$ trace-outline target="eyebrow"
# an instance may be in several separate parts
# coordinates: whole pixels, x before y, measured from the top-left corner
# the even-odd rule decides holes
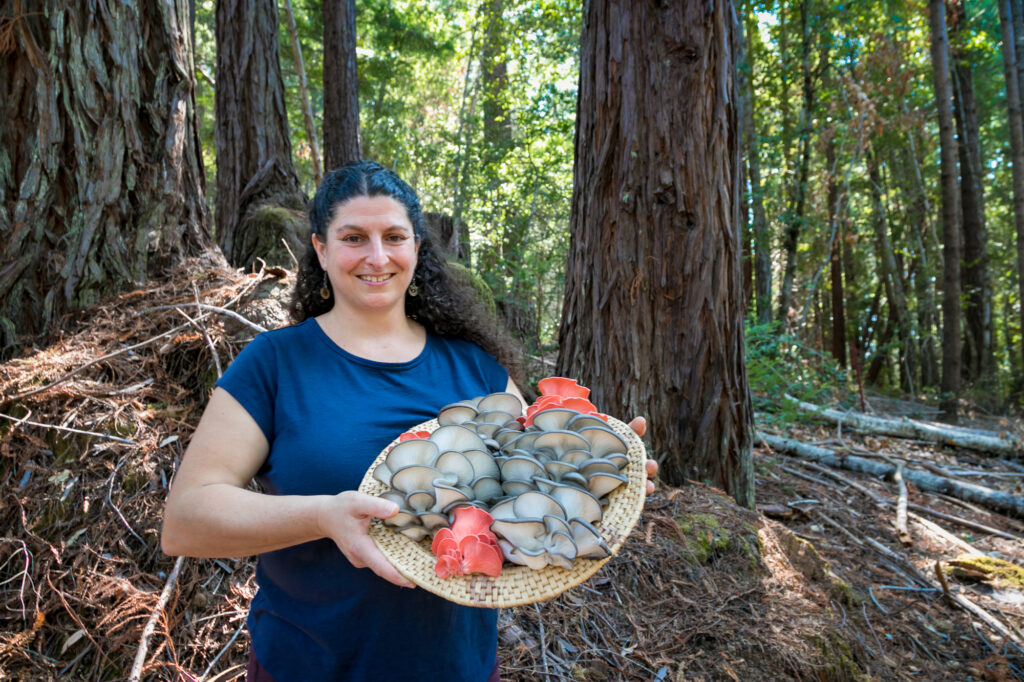
[[[335,231],[348,231],[367,232],[367,229],[358,225],[350,224],[344,224],[337,227]],[[394,224],[383,229],[387,230],[397,230],[410,233],[414,233],[413,228],[398,224]]]

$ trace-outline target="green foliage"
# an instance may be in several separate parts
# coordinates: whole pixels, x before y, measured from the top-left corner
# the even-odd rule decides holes
[[[747,376],[755,409],[767,421],[785,423],[799,419],[799,413],[783,399],[786,394],[807,402],[832,405],[850,399],[849,378],[831,356],[814,349],[788,333],[780,333],[778,323],[758,324],[749,318],[746,327],[746,344]]]

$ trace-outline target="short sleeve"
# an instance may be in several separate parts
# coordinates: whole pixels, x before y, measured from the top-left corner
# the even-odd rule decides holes
[[[275,432],[274,408],[277,391],[277,360],[273,342],[262,333],[251,341],[238,355],[215,385],[227,391],[250,414],[267,438],[268,443],[272,443]]]

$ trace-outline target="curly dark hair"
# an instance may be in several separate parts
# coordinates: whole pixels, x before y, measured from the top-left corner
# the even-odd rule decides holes
[[[436,335],[473,342],[497,358],[519,387],[525,386],[525,374],[522,364],[522,352],[472,288],[462,285],[452,275],[429,230],[424,229],[419,201],[414,190],[394,173],[377,163],[364,160],[348,164],[325,175],[313,199],[310,211],[311,232],[324,241],[336,207],[356,197],[389,196],[404,206],[420,246],[413,280],[420,290],[417,296],[405,295],[405,313]],[[325,274],[311,242],[300,262],[289,308],[293,321],[297,323],[327,312],[335,305],[333,291],[326,300],[321,295]]]

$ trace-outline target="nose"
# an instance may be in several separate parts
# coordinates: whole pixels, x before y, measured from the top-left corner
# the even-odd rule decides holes
[[[387,263],[388,257],[383,240],[380,236],[375,235],[368,241],[369,249],[366,259],[368,264],[375,268],[382,268]]]

